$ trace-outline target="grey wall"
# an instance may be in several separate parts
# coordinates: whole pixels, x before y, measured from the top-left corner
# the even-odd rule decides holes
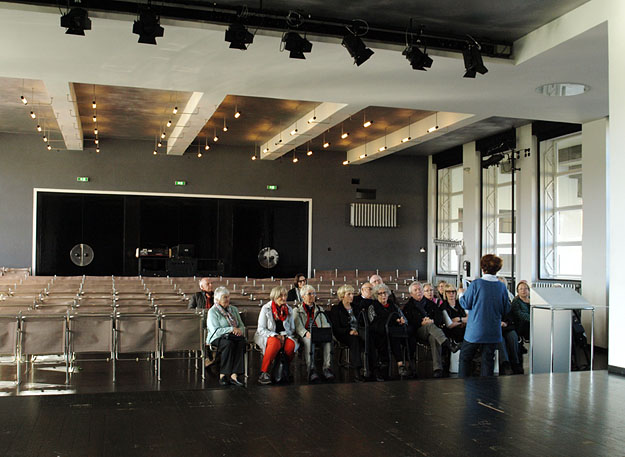
[[[319,269],[341,268],[380,269],[417,269],[426,274],[426,254],[419,253],[419,248],[426,245],[427,158],[390,156],[361,166],[342,166],[343,153],[319,152],[311,157],[301,155],[299,164],[292,164],[290,157],[275,161],[250,161],[251,151],[247,149],[221,149],[215,146],[200,159],[195,156],[173,157],[152,155],[153,143],[147,142],[114,140],[102,141],[102,151],[99,155],[91,151],[47,151],[38,135],[0,134],[0,266],[31,267],[32,241],[33,187],[42,188],[194,194],[312,198],[313,218],[312,267]],[[377,202],[400,204],[398,229],[353,228],[348,225],[348,204],[355,201],[356,187],[377,189]],[[90,176],[90,183],[76,183],[76,176]],[[174,180],[187,180],[187,187],[174,187]],[[266,191],[266,184],[278,184],[278,191]],[[361,179],[358,186],[350,184],[353,177]]]

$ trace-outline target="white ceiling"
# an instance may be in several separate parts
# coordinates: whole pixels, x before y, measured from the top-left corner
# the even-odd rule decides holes
[[[229,94],[296,100],[333,102],[359,106],[380,106],[474,114],[479,120],[491,117],[546,120],[581,123],[608,115],[608,83],[607,24],[602,24],[518,65],[514,61],[486,60],[489,72],[474,79],[461,78],[464,71],[461,55],[432,55],[435,64],[426,72],[412,70],[399,49],[381,49],[370,43],[376,54],[359,68],[355,66],[344,48],[337,43],[313,41],[313,50],[306,60],[289,59],[287,52],[280,52],[280,37],[258,34],[247,52],[230,49],[224,39],[224,27],[202,24],[161,21],[166,33],[156,46],[139,44],[131,31],[133,16],[91,13],[92,29],[83,37],[66,35],[60,26],[58,9],[3,4],[0,8],[0,42],[11,44],[0,49],[0,77],[41,80],[52,87],[63,87],[71,82],[182,91],[201,93],[197,121],[187,131],[201,128],[219,103]],[[575,97],[559,98],[541,96],[534,91],[538,85],[557,81],[578,82],[590,85],[591,91]]]

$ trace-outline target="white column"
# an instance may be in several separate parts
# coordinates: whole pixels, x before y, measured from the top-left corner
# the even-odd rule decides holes
[[[430,282],[434,276],[435,272],[436,259],[435,257],[436,249],[433,240],[436,236],[436,226],[437,222],[436,218],[437,212],[437,166],[433,163],[432,156],[428,156],[428,197],[427,202],[428,206],[427,211],[427,244],[426,248],[427,262],[427,281]]]
[[[608,120],[606,118],[582,124],[583,216],[582,262],[582,294],[590,303],[598,307],[595,314],[595,345],[607,348],[607,287],[608,281],[607,258],[607,242],[608,238],[607,215],[607,196],[608,188],[606,180],[606,173]],[[586,315],[583,321],[586,331],[590,331],[590,315]]]
[[[607,250],[608,254],[609,320],[609,341],[608,364],[618,371],[625,372],[625,332],[622,324],[625,320],[625,241],[623,235],[625,228],[625,179],[623,173],[625,169],[625,100],[625,42],[625,2],[618,0],[611,0],[608,30],[609,64],[609,115],[610,125],[606,167],[607,171],[608,225],[609,229]]]
[[[538,276],[536,271],[538,251],[537,225],[538,215],[537,211],[538,203],[537,183],[538,175],[537,165],[538,161],[536,138],[532,136],[532,124],[527,124],[516,129],[517,147],[521,152],[520,157],[516,162],[516,167],[520,169],[516,174],[516,240],[515,273],[517,285],[520,279],[534,281]],[[525,151],[529,147],[529,157]]]
[[[471,263],[471,278],[477,278],[481,275],[479,269],[481,230],[480,194],[481,178],[481,159],[480,154],[476,149],[476,145],[474,141],[463,145],[463,237],[465,248],[465,259]]]

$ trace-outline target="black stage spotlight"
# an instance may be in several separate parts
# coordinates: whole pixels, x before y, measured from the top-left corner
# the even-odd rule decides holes
[[[312,43],[305,38],[301,37],[298,33],[294,32],[287,32],[284,37],[283,40],[285,44],[285,49],[290,52],[289,58],[305,59],[304,53],[310,53],[312,48]]]
[[[433,61],[427,54],[425,51],[421,51],[417,46],[407,46],[402,53],[407,59],[410,63],[413,69],[417,70],[426,71],[426,68],[431,68]]]
[[[61,22],[60,20],[61,27],[67,28],[66,34],[85,36],[84,30],[91,30],[91,20],[89,19],[87,10],[81,8],[75,7],[61,17]]]
[[[374,53],[371,49],[367,48],[361,38],[352,34],[348,34],[343,37],[342,44],[348,51],[354,60],[354,63],[359,66],[370,58]]]
[[[479,45],[476,43],[469,43],[467,47],[463,50],[463,54],[465,69],[466,71],[463,77],[468,78],[476,78],[476,72],[482,74],[482,75],[488,72],[488,70],[484,65]]]
[[[482,159],[481,164],[482,164],[482,168],[486,169],[492,166],[499,164],[505,157],[503,153],[502,152],[498,152],[493,154],[488,158],[486,159]]]
[[[160,24],[160,18],[151,8],[143,8],[140,12],[138,20],[134,21],[132,33],[139,35],[138,43],[150,44],[157,45],[156,38],[159,37],[163,37],[164,33],[164,28]]]
[[[235,22],[230,24],[228,29],[225,33],[225,41],[230,42],[229,48],[244,50],[247,50],[247,45],[253,42],[254,35],[248,31],[244,25],[237,22]]]

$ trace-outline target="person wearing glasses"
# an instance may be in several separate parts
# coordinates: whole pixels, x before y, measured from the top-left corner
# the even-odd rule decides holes
[[[305,274],[297,274],[294,279],[293,287],[288,291],[287,302],[292,303],[298,303],[302,302],[303,298],[301,294],[301,288],[307,284],[307,280]]]
[[[369,305],[368,300],[373,300],[373,287],[370,282],[366,282],[361,285],[360,294],[355,296],[353,302],[354,306],[358,306],[365,307]]]
[[[385,379],[386,368],[390,362],[388,351],[388,343],[390,340],[391,352],[397,361],[398,371],[399,375],[403,377],[409,374],[408,368],[404,362],[401,344],[408,338],[408,342],[409,346],[413,346],[409,333],[407,320],[400,308],[389,301],[390,293],[390,289],[383,283],[373,287],[373,296],[375,300],[368,306],[368,316],[372,333],[372,340],[376,350],[378,360],[374,372],[375,379],[381,381]],[[388,335],[391,339],[387,339],[387,320],[389,324]],[[415,348],[410,347],[408,351],[412,354]],[[395,316],[391,315],[396,312]]]
[[[429,300],[433,302],[437,305],[440,306],[442,303],[444,301],[434,295],[434,288],[432,284],[430,283],[424,283],[422,287],[423,287],[423,295]]]
[[[435,303],[424,297],[422,284],[416,281],[410,284],[409,289],[410,297],[404,305],[404,313],[406,314],[409,324],[415,333],[417,339],[425,344],[429,344],[432,353],[433,367],[433,377],[438,378],[443,377],[443,348],[452,352],[457,352],[459,347],[454,341],[449,339],[440,328],[443,324],[443,316],[441,311]]]
[[[309,285],[304,285],[300,290],[303,301],[294,309],[294,317],[296,333],[299,337],[301,343],[303,347],[306,365],[308,369],[308,379],[311,383],[320,380],[319,375],[311,359],[312,339],[311,331],[315,328],[330,328],[330,323],[322,308],[315,304],[315,291],[313,287]],[[335,377],[331,369],[332,355],[332,341],[321,343],[323,350],[323,360],[322,373],[324,378],[329,381],[334,379]]]
[[[271,364],[282,349],[290,362],[293,358],[298,346],[295,334],[295,327],[292,309],[287,303],[287,289],[281,286],[275,286],[270,293],[270,300],[261,308],[258,319],[258,324],[254,339],[255,343],[259,346],[263,354],[261,366],[261,373],[258,380],[259,384],[263,385],[270,384],[272,380],[269,370]]]
[[[217,351],[220,355],[220,371],[219,384],[224,385],[231,384],[237,386],[245,386],[239,378],[244,374],[244,355],[246,348],[245,328],[237,308],[230,304],[230,291],[225,287],[218,287],[214,294],[215,303],[207,313],[207,343],[217,347]]]
[[[464,338],[464,334],[466,326],[467,317],[466,313],[459,304],[457,300],[457,290],[453,285],[447,284],[444,290],[445,299],[441,306],[441,311],[446,312],[451,322],[452,323],[447,322],[443,329],[447,337],[458,343],[462,342]]]

